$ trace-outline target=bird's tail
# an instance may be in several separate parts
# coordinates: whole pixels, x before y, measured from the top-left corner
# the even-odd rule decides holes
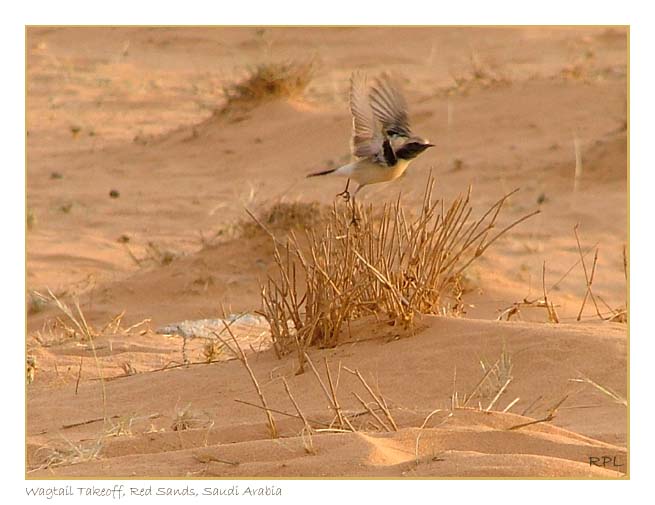
[[[330,169],[314,173],[309,174],[305,177],[312,177],[326,175],[330,174],[336,171],[338,169],[334,168],[336,169]]]

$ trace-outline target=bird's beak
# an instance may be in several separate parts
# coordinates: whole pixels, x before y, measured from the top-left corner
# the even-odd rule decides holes
[[[425,148],[434,147],[435,147],[435,145],[430,143],[426,143],[424,144],[423,144]]]

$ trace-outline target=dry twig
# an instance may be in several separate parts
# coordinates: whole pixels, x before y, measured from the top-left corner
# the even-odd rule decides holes
[[[264,395],[254,374],[249,364],[247,356],[243,351],[229,324],[227,324],[224,319],[220,319],[223,322],[224,328],[229,334],[234,344],[236,350],[225,340],[217,333],[213,332],[216,337],[239,359],[248,373],[255,388],[263,407],[266,411],[267,420],[271,437],[276,439],[278,436],[277,428],[273,417],[269,409]]]

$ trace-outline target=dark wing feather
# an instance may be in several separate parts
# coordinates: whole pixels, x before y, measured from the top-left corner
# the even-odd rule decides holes
[[[381,125],[376,119],[369,100],[368,90],[365,77],[361,74],[357,73],[351,77],[350,98],[350,106],[353,119],[353,128],[351,142],[351,150],[353,155],[360,158],[375,156],[381,152],[383,139]]]
[[[411,131],[408,118],[406,101],[399,88],[398,84],[387,74],[383,74],[380,78],[376,79],[375,84],[372,88],[370,94],[370,104],[374,115],[381,124],[386,136],[392,136],[396,135],[404,137],[411,137]]]

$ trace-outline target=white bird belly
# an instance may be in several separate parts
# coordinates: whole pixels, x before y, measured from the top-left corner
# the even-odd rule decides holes
[[[351,178],[361,185],[365,185],[391,181],[401,176],[407,168],[411,160],[398,160],[396,164],[392,167],[388,167],[382,166],[365,159],[357,161],[341,167],[334,172],[335,175]]]

